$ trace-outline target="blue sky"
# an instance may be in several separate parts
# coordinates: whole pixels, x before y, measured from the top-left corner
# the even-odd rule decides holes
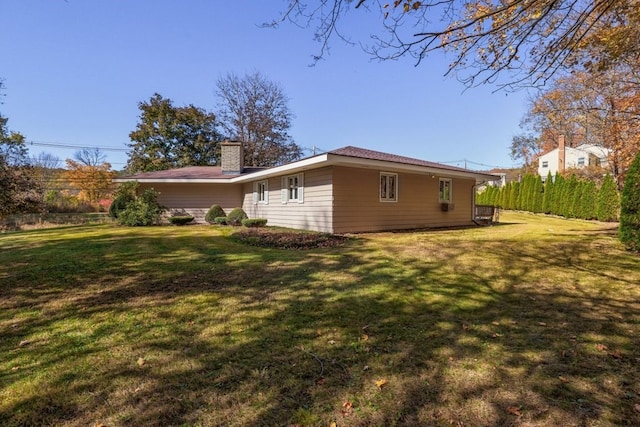
[[[287,2],[274,0],[219,1],[195,0],[0,0],[0,75],[6,86],[0,113],[9,118],[9,129],[23,133],[32,144],[29,153],[49,152],[63,159],[72,157],[78,146],[102,147],[115,170],[125,167],[128,136],[139,120],[138,103],[149,99],[156,92],[172,100],[176,106],[191,104],[216,112],[215,86],[217,79],[228,73],[243,74],[256,71],[281,85],[290,99],[290,107],[295,116],[290,134],[300,146],[329,150],[349,145],[463,166],[466,158],[471,169],[487,169],[481,165],[514,166],[508,151],[512,136],[520,132],[518,124],[526,110],[527,92],[494,93],[495,87],[485,86],[466,90],[456,79],[444,76],[448,62],[442,54],[432,54],[418,68],[410,58],[385,62],[374,61],[360,48],[335,39],[326,58],[312,67],[312,55],[319,52],[311,30],[284,23],[279,29],[261,28],[260,24],[277,18]],[[349,15],[342,28],[345,35],[366,41],[373,17],[357,11]]]

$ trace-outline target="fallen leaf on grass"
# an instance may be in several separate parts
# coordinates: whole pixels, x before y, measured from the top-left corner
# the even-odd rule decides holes
[[[335,422],[331,422],[330,425],[330,427],[337,427],[337,423]]]
[[[598,351],[603,351],[607,350],[607,347],[605,345],[601,344],[597,344],[596,348],[597,348]]]
[[[137,359],[137,365],[142,367],[143,366],[147,363],[146,362],[144,358],[141,357]]]
[[[343,403],[342,407],[341,412],[343,416],[347,416],[351,414],[353,411],[353,406],[351,402],[349,401],[347,401]]]
[[[640,412],[640,404],[635,404],[634,407],[637,412]]]
[[[381,389],[383,386],[387,384],[387,380],[385,379],[379,379],[381,380],[377,380],[375,383],[376,386]]]
[[[327,342],[331,345],[333,345],[337,342],[334,340],[330,340]]]
[[[561,382],[565,383],[569,383],[570,381],[570,380],[566,378],[561,375],[559,375],[558,378]]]
[[[522,415],[521,411],[519,407],[512,406],[512,407],[507,408],[507,413],[514,415],[518,417],[521,417]]]
[[[23,347],[28,345],[32,343],[31,342],[30,340],[22,340],[21,342],[20,340],[19,347]]]

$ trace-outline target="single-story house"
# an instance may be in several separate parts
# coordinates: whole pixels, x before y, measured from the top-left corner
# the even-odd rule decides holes
[[[190,167],[137,174],[116,179],[115,182],[138,181],[141,189],[153,188],[159,192],[159,202],[170,210],[186,211],[201,222],[211,205],[218,204],[227,212],[236,207],[242,207],[250,218],[267,218],[268,225],[335,233],[362,232],[470,225],[474,223],[476,186],[495,180],[500,180],[499,176],[402,156],[349,146],[272,168],[252,168],[243,166],[243,148],[241,143],[225,141],[222,145],[221,166]]]

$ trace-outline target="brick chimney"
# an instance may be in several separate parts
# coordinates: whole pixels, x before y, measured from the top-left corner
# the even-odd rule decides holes
[[[241,174],[244,168],[244,155],[242,142],[225,140],[221,144],[221,166],[223,174]]]
[[[561,174],[565,171],[565,160],[566,156],[565,139],[564,135],[560,135],[558,138],[558,173]]]

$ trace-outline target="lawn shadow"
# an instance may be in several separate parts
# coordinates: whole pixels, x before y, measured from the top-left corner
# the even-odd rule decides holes
[[[132,233],[126,236],[54,241],[38,247],[39,255],[66,251],[67,255],[26,273],[0,269],[0,275],[11,282],[2,287],[2,309],[14,311],[28,306],[35,314],[2,321],[4,363],[19,362],[22,353],[32,352],[39,364],[0,374],[3,388],[34,374],[37,368],[50,376],[27,398],[1,410],[0,420],[9,425],[100,423],[111,425],[326,425],[333,421],[340,425],[640,425],[637,411],[640,377],[636,366],[640,348],[638,295],[632,284],[638,283],[638,261],[622,253],[594,259],[591,255],[599,234],[571,235],[571,242],[546,241],[516,242],[491,238],[434,240],[432,232],[418,233],[413,240],[426,246],[380,251],[373,236],[354,239],[344,248],[298,252],[243,247],[221,236],[181,237]],[[19,342],[44,330],[52,331],[71,319],[86,332],[76,336],[68,329],[52,342],[36,341],[21,346]],[[32,259],[34,251],[25,248],[18,258]],[[618,277],[615,271],[630,271],[629,277]],[[97,360],[106,365],[87,370]],[[63,387],[68,396],[54,394]],[[49,278],[33,282],[45,272]],[[76,360],[80,369],[68,368]]]

